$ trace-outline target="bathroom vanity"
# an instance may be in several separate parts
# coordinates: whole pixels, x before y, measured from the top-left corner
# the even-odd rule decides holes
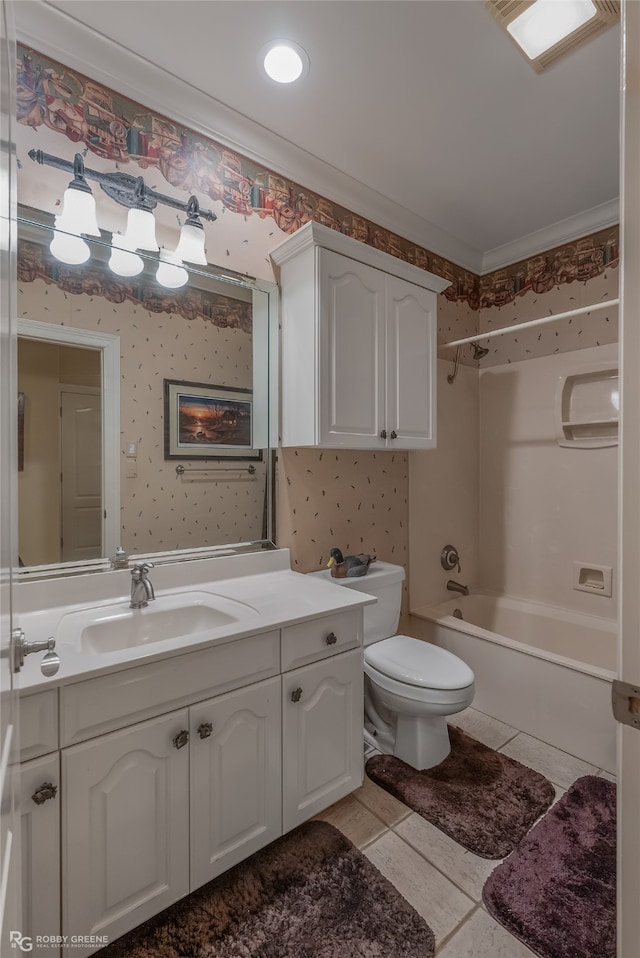
[[[127,610],[128,572],[83,577],[83,589],[92,599],[80,605],[65,602],[65,593],[76,595],[68,580],[52,583],[18,586],[25,613],[18,618],[30,641],[55,634],[62,667],[48,679],[40,673],[41,655],[30,655],[21,674],[21,715],[24,900],[24,935],[96,936],[86,947],[74,947],[74,954],[89,955],[116,938],[357,788],[363,777],[362,713],[363,709],[362,609],[372,597],[290,572],[287,549],[259,554],[171,564],[152,570],[160,609]],[[197,608],[196,612],[176,614],[175,622],[193,622],[197,631],[171,637],[171,609]],[[54,943],[37,953],[56,957],[60,952]],[[55,601],[42,610],[42,589]],[[218,608],[227,618],[218,624],[210,611]]]

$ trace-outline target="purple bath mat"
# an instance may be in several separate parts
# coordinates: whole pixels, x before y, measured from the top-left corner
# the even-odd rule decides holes
[[[586,776],[577,780],[560,800],[530,832],[509,858],[495,869],[483,887],[483,899],[488,911],[510,932],[541,958],[616,958],[616,786],[601,777]]]
[[[552,784],[541,774],[486,746],[454,727],[450,727],[451,753],[443,762],[431,769],[418,771],[395,757],[387,755],[376,755],[366,763],[366,772],[372,780],[466,848],[479,856],[490,859],[500,859],[509,854],[541,815],[548,809],[555,796]]]
[[[98,952],[99,958],[433,958],[435,946],[434,932],[383,875],[343,834],[326,822],[310,820]]]

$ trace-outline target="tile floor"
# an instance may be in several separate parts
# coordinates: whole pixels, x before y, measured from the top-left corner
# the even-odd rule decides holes
[[[482,886],[499,862],[483,859],[466,850],[366,777],[363,787],[317,816],[335,825],[375,864],[433,929],[436,940],[436,958],[535,958],[534,954],[511,935],[488,914],[482,903]],[[578,777],[587,774],[602,774],[613,780],[612,776],[581,760],[473,709],[468,709],[455,717],[454,724],[489,746],[544,774],[555,786],[557,800]]]

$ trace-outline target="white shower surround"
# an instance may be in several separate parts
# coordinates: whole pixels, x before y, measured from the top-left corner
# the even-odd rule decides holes
[[[476,682],[475,708],[609,772],[616,772],[616,728],[611,709],[611,685],[616,669],[617,628],[615,622],[504,595],[478,592],[412,611],[412,615],[425,620],[422,637],[461,657],[473,670]],[[464,616],[462,620],[452,614],[458,608]]]

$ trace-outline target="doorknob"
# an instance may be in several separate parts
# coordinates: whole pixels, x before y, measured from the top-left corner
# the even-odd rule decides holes
[[[398,438],[395,430],[392,430],[390,436],[391,439],[394,440]]]
[[[213,729],[213,724],[210,722],[203,722],[198,726],[197,731],[201,739],[205,739],[211,736]]]
[[[385,439],[387,438],[387,433],[386,429],[382,429],[380,433],[380,438]]]
[[[303,689],[299,687],[293,690],[291,694],[291,698],[292,702],[297,703],[299,702],[302,696]]]

